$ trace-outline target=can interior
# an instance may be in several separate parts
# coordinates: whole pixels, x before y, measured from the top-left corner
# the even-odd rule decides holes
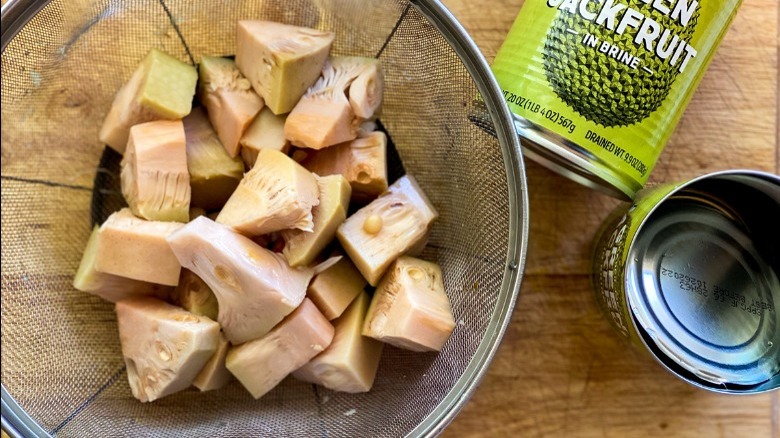
[[[638,330],[653,353],[665,366],[692,383],[727,392],[752,392],[780,387],[780,226],[780,183],[776,176],[730,173],[699,179],[679,189],[659,204],[641,225],[629,251],[626,271],[628,300]]]

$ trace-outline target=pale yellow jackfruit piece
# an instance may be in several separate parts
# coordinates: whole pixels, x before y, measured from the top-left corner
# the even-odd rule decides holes
[[[200,316],[205,316],[213,320],[218,320],[218,302],[213,292],[205,282],[193,272],[187,269],[182,269],[179,283],[170,296],[170,301],[174,304]]]
[[[338,228],[337,235],[340,242],[352,261],[371,285],[375,286],[391,263],[397,258],[420,246],[419,242],[427,238],[429,227],[439,215],[412,176],[406,175],[390,186],[386,192],[351,216]]]
[[[238,69],[234,61],[226,58],[204,56],[201,60],[199,69],[200,81],[198,96],[200,100],[207,108],[209,119],[218,135],[220,140],[226,151],[232,157],[237,157],[239,152],[239,142],[246,130],[263,107],[263,100],[252,90],[249,80],[244,77]]]
[[[309,232],[296,229],[280,231],[285,241],[283,253],[292,267],[309,265],[334,238],[338,227],[346,219],[351,193],[351,189],[346,179],[340,175],[317,177],[319,188],[319,204],[312,208],[313,230]]]
[[[187,163],[190,176],[191,194],[191,205],[200,207],[206,210],[212,210],[221,208],[239,184],[244,172],[244,166],[242,160],[236,157],[230,157],[223,147],[211,125],[205,112],[201,107],[193,109],[190,115],[183,119],[186,139]]]
[[[134,125],[155,120],[174,120],[183,118],[190,112],[198,76],[195,68],[182,62],[159,50],[152,49],[137,68],[129,80],[118,92],[101,129],[99,135],[100,141],[107,144],[120,153],[124,152],[128,139],[130,128]]]
[[[278,151],[263,148],[259,153],[255,165],[244,177],[221,211],[216,221],[230,226],[243,234],[250,236],[259,235],[286,229],[299,229],[311,232],[313,228],[311,209],[319,204],[319,191],[317,181],[313,174],[305,169],[286,155]]]
[[[219,325],[210,319],[198,316],[154,298],[133,298],[117,302],[116,311],[122,352],[127,369],[128,378],[133,395],[142,402],[149,402],[190,387],[197,375],[217,349],[219,338]]]
[[[381,104],[383,83],[378,60],[372,58],[352,57],[333,57],[324,64],[322,75],[300,100],[288,117],[285,124],[285,136],[293,145],[314,149],[321,149],[356,138],[361,124],[364,120],[371,117]]]
[[[422,352],[427,351],[440,351],[455,327],[455,323],[448,298],[444,290],[441,269],[437,264],[402,255],[394,264],[383,278],[375,292],[363,326],[363,335],[405,349]]]
[[[205,217],[199,217],[168,237],[168,242],[184,268],[191,270],[210,287],[217,299],[219,311],[217,319],[229,341],[236,345],[264,336],[280,321],[297,307],[305,297],[307,287],[315,272],[309,268],[291,268],[283,256],[263,248],[226,226],[216,223]]]
[[[268,107],[264,107],[260,112],[246,131],[240,141],[241,147],[241,155],[246,166],[251,169],[255,163],[260,149],[271,149],[279,151],[286,154],[289,149],[289,143],[284,136],[284,126],[287,115],[275,115]]]
[[[181,223],[171,222],[148,221],[135,217],[130,210],[126,208],[111,214],[100,228],[94,266],[97,271],[105,273],[163,285],[176,286],[180,276],[181,266],[166,241],[166,237],[183,226]]]
[[[256,399],[264,395],[272,389],[289,374],[308,362],[331,344],[334,334],[334,328],[307,298],[300,306],[265,336],[230,349],[227,356],[226,365],[228,369]]]
[[[185,134],[182,121],[173,121],[161,120],[135,125],[130,130],[130,136],[124,158],[121,163],[121,183],[123,195],[134,214],[147,220],[185,222],[189,221],[189,212],[191,193],[189,174],[187,167],[187,160]]]
[[[226,356],[229,349],[230,345],[226,338],[220,333],[217,349],[192,382],[194,386],[203,392],[213,390],[220,389],[227,385],[233,378],[232,374],[228,371],[225,365]]]
[[[373,385],[381,356],[383,344],[373,339],[366,337],[361,334],[370,299],[366,292],[361,292],[344,313],[337,320],[333,322],[335,333],[330,346],[305,365],[293,372],[293,376],[297,379],[320,385],[332,390],[351,393],[368,392]]]
[[[265,104],[276,114],[289,113],[309,87],[315,83],[329,54],[334,38],[334,33],[268,21],[243,20],[238,22],[236,64],[243,74],[249,79],[254,90],[265,100]]]
[[[387,161],[387,137],[383,132],[375,131],[353,140],[320,150],[310,150],[301,162],[305,168],[318,175],[327,175],[342,174],[348,181],[352,189],[352,200],[359,203],[364,203],[377,197],[388,188]]]
[[[95,226],[90,236],[77,272],[74,278],[73,285],[77,290],[90,293],[111,302],[115,302],[136,296],[151,296],[166,299],[172,291],[172,287],[127,278],[100,272],[95,269],[99,234],[99,227]]]
[[[326,318],[332,320],[339,317],[350,304],[364,289],[367,283],[355,266],[347,257],[344,257],[333,266],[315,276],[308,288],[307,295],[317,306]]]

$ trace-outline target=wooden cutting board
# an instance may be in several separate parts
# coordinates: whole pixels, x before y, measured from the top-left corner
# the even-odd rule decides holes
[[[780,395],[777,390],[770,394],[740,397],[708,393],[676,379],[643,353],[631,349],[615,335],[599,313],[589,284],[590,246],[598,225],[619,202],[592,191],[526,160],[530,206],[530,243],[520,299],[504,341],[488,373],[469,403],[446,431],[445,436],[602,437],[780,437]],[[780,149],[778,145],[778,0],[745,0],[680,123],[651,175],[651,183],[685,180],[709,172],[734,168],[748,168],[780,173]],[[487,58],[491,62],[522,5],[522,0],[443,0],[470,33]]]

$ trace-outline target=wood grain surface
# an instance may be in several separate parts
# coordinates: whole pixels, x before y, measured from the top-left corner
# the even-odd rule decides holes
[[[598,311],[589,283],[590,247],[598,226],[618,201],[592,191],[526,160],[530,206],[530,241],[526,271],[519,303],[496,359],[472,399],[447,430],[444,436],[617,437],[780,437],[780,396],[777,392],[751,396],[728,396],[701,391],[673,377],[643,353],[632,349],[613,332]],[[778,145],[778,0],[745,0],[650,179],[652,183],[684,180],[712,171],[734,168],[748,168],[780,173],[780,149]],[[470,33],[487,58],[491,62],[522,5],[522,0],[443,0]]]

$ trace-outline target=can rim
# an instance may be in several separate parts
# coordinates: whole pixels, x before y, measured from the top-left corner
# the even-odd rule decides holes
[[[642,188],[642,184],[619,171],[604,161],[585,148],[558,134],[544,127],[517,114],[512,113],[513,120],[517,134],[527,140],[522,144],[525,155],[543,166],[572,180],[587,187],[621,200],[630,202]]]
[[[624,287],[626,291],[626,305],[632,326],[639,335],[638,338],[651,354],[654,360],[660,364],[669,372],[691,385],[715,392],[729,394],[755,394],[780,389],[780,373],[775,374],[765,381],[752,385],[742,385],[725,382],[726,386],[718,386],[714,383],[700,379],[691,372],[675,363],[672,358],[662,351],[643,327],[632,308],[631,303],[634,299],[628,292],[628,278],[624,278]],[[669,199],[681,191],[703,180],[725,176],[744,176],[771,181],[780,186],[780,176],[763,171],[747,169],[731,169],[702,175],[677,185],[658,200],[652,208],[648,210],[638,225],[635,233],[626,247],[626,254],[630,254],[635,246],[638,238],[655,212]]]

